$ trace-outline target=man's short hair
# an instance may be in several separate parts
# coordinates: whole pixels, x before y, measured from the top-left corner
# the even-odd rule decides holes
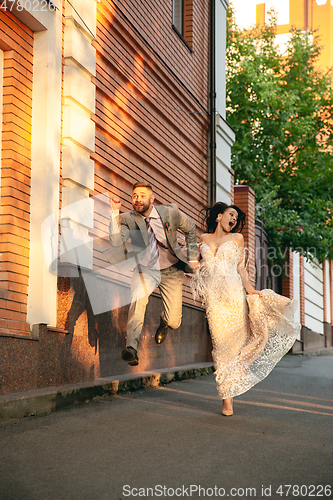
[[[151,193],[153,191],[152,186],[150,184],[143,182],[135,182],[137,183],[133,184],[132,188],[132,192],[137,188],[142,187],[146,187],[144,188],[150,189]]]

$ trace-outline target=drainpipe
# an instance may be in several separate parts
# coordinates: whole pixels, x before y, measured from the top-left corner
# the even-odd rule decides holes
[[[216,201],[216,86],[215,63],[216,65],[215,48],[215,0],[211,0],[210,3],[210,163],[208,175],[208,181],[209,185],[208,194],[208,201],[209,205],[213,205]]]

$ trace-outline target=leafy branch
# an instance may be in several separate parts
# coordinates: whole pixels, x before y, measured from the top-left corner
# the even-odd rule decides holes
[[[268,24],[256,26],[249,30],[241,30],[236,24],[232,8],[229,8],[227,22],[227,119],[236,132],[236,141],[232,149],[232,164],[237,182],[250,185],[255,190],[256,200],[262,207],[262,219],[273,245],[287,247],[297,250],[309,259],[333,259],[333,119],[333,91],[331,71],[320,70],[317,65],[320,48],[318,38],[312,33],[305,33],[299,30],[292,30],[283,56],[275,42],[276,32],[276,14],[271,10]]]

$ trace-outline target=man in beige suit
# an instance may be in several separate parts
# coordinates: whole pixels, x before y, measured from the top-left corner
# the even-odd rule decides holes
[[[161,316],[160,323],[155,335],[155,343],[160,346],[165,339],[169,328],[175,329],[180,326],[182,315],[182,288],[184,272],[191,273],[199,264],[197,260],[197,245],[195,224],[172,203],[158,206],[153,205],[154,197],[151,186],[141,181],[133,185],[132,200],[133,211],[119,215],[121,204],[120,200],[115,197],[111,199],[112,215],[110,219],[110,241],[112,248],[109,259],[112,264],[135,257],[136,264],[131,283],[131,301],[129,309],[127,327],[127,346],[122,353],[122,358],[132,366],[138,364],[137,348],[143,324],[148,298],[156,287],[160,289],[164,311]],[[187,261],[178,243],[176,233],[178,229],[185,235],[187,246]]]

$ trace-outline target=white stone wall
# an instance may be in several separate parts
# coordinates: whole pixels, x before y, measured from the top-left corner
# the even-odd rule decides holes
[[[324,282],[323,265],[318,262],[314,263],[309,262],[304,259],[304,295],[305,321],[304,325],[316,333],[324,334],[324,303],[323,299],[324,291]],[[294,297],[300,304],[300,260],[299,253],[293,252],[293,277],[294,287],[293,289]],[[330,295],[332,292],[329,281],[329,262],[326,262],[325,270],[326,280],[326,297],[327,319],[330,323]],[[299,307],[295,314],[295,321],[300,323],[300,310]]]
[[[295,322],[300,324],[301,323],[300,312],[300,254],[297,252],[293,252],[293,297],[298,303],[298,307],[294,315],[294,320]],[[299,332],[299,334],[298,339],[302,338],[301,337]]]
[[[330,299],[331,295],[333,292],[332,288],[332,284],[330,283],[329,262],[330,261],[326,261],[325,264],[325,270],[326,298],[326,319],[327,323],[331,324],[331,303]]]
[[[216,101],[217,113],[225,119],[226,117],[226,104],[225,100],[226,92],[226,60],[225,56],[226,52],[226,14],[228,7],[228,0],[215,0],[216,22],[216,86],[217,92]]]
[[[228,0],[216,0],[216,95],[216,100],[217,116],[216,123],[217,127],[216,132],[216,143],[217,147],[216,154],[216,179],[217,183],[216,190],[216,200],[230,204],[231,182],[230,164],[231,158],[231,148],[235,140],[235,134],[225,120],[226,116],[226,62],[225,58],[226,46],[226,13],[228,6]]]
[[[63,139],[63,149],[62,166],[63,182],[61,218],[61,237],[60,258],[61,262],[75,264],[91,270],[93,262],[93,241],[88,232],[93,226],[93,201],[89,199],[89,194],[94,188],[94,162],[90,158],[90,154],[94,152],[95,146],[95,125],[91,118],[95,111],[95,87],[90,78],[96,74],[96,52],[91,43],[96,35],[96,0],[71,0],[72,6],[66,3],[65,8],[64,57],[65,62],[64,73]]]
[[[31,219],[28,302],[27,315],[27,320],[30,324],[43,323],[54,326],[56,322],[57,288],[57,282],[56,269],[51,273],[43,252],[42,232],[41,228],[44,221],[53,214],[57,214],[59,207],[60,154],[61,140],[61,91],[62,69],[62,20],[61,11],[39,11],[27,12],[23,11],[14,13],[34,31],[33,101],[32,118],[32,148],[31,171]]]
[[[305,326],[317,333],[323,334],[324,330],[323,321],[324,317],[323,312],[323,272],[322,265],[318,263],[314,264],[305,260],[304,269],[304,279],[305,287],[304,291],[305,301]]]
[[[217,145],[216,160],[216,179],[217,183],[216,190],[216,200],[230,204],[231,202],[230,198],[231,188],[231,174],[230,170],[231,164],[231,149],[235,139],[235,134],[224,119],[219,115],[217,117],[217,132],[216,141]]]

